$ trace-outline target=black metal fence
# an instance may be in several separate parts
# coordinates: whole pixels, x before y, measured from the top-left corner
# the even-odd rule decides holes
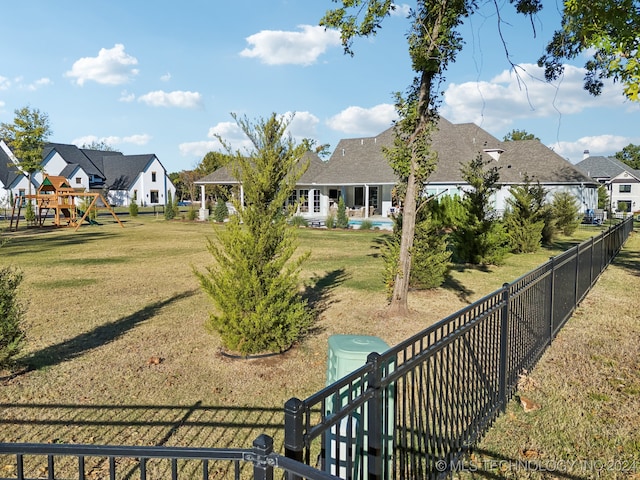
[[[633,218],[629,219],[550,260],[540,267],[383,353],[370,353],[365,365],[305,400],[292,398],[285,405],[285,456],[275,453],[271,436],[258,436],[251,449],[223,449],[0,443],[0,480],[77,478],[81,479],[248,478],[271,480],[276,469],[292,480],[306,478],[315,480],[380,478],[391,479],[441,478],[447,476],[468,450],[485,433],[512,396],[520,374],[534,365],[606,267],[615,256],[633,229]]]
[[[380,478],[418,479],[447,477],[472,445],[483,436],[514,393],[520,375],[533,367],[600,275],[622,246],[633,228],[633,219],[629,218],[585,242],[551,259],[540,267],[383,353],[370,353],[365,365],[305,400],[290,399],[285,406],[285,454],[294,459],[347,479]],[[290,480],[301,478],[291,473]]]
[[[316,480],[336,480],[336,477],[273,452],[273,439],[263,434],[254,441],[251,449],[165,447],[108,446],[66,444],[22,444],[0,443],[1,464],[0,475],[1,479],[68,479],[73,478],[97,480],[110,479],[170,479],[175,480],[185,478],[219,479],[228,478],[238,479],[273,480],[274,470]]]

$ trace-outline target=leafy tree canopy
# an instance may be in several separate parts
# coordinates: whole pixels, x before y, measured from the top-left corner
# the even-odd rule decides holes
[[[110,152],[123,153],[114,147],[103,141],[95,141],[95,140],[87,144],[87,142],[80,147],[83,149],[90,150],[94,150]]]
[[[541,140],[533,134],[529,133],[524,130],[513,129],[513,130],[504,136],[503,141],[510,141],[531,140]]]
[[[49,123],[48,115],[37,109],[31,109],[29,106],[14,110],[15,116],[13,123],[0,123],[0,136],[10,147],[18,160],[20,168],[31,176],[35,172],[40,170],[42,159],[42,151],[47,139],[52,133]]]
[[[589,53],[589,58],[585,64],[586,72],[584,87],[590,94],[597,95],[601,93],[603,86],[603,79],[610,78],[623,84],[625,96],[634,101],[639,101],[640,69],[640,6],[638,0],[565,0],[561,28],[555,32],[546,49],[546,53],[539,59],[538,64],[545,69],[546,80],[555,80],[563,73],[563,61],[574,59],[585,53]]]
[[[624,163],[628,165],[634,169],[640,169],[640,145],[629,144],[620,151],[615,154],[615,158]]]

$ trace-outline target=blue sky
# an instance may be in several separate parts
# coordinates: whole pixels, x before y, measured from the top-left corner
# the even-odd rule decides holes
[[[316,26],[326,10],[336,5],[329,0],[237,0],[228,3],[203,0],[164,1],[32,0],[28,2],[3,2],[0,50],[0,122],[13,122],[14,110],[28,105],[48,114],[53,133],[50,141],[81,145],[101,140],[126,154],[155,153],[170,173],[195,167],[207,151],[221,150],[216,133],[236,148],[243,148],[244,140],[230,113],[253,119],[279,113],[296,112],[289,129],[296,138],[309,137],[334,149],[340,139],[374,135],[388,128],[395,117],[392,93],[405,90],[413,79],[405,39],[409,23],[403,14],[414,2],[398,3],[395,14],[386,19],[377,37],[355,40],[353,57],[344,54],[337,33]],[[602,96],[594,99],[582,90],[583,60],[567,66],[564,77],[554,85],[547,85],[535,63],[560,20],[556,1],[545,2],[545,11],[532,22],[515,16],[508,1],[497,2],[504,7],[499,19],[490,1],[460,29],[466,44],[456,63],[451,65],[442,86],[441,115],[455,123],[474,122],[501,140],[512,129],[526,130],[575,164],[586,149],[593,155],[612,155],[630,143],[640,144],[640,106],[624,100],[619,85],[607,85]]]

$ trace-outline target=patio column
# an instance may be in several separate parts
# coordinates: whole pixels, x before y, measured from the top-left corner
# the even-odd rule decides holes
[[[365,193],[364,191],[365,199],[365,207],[364,218],[368,218],[369,216],[369,185],[367,184],[365,184]]]
[[[203,183],[200,187],[201,199],[201,209],[203,209],[203,211],[206,207],[205,190],[205,186]]]

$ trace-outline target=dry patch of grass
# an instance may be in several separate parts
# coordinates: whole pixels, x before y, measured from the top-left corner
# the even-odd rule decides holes
[[[640,295],[640,237],[634,233],[616,260],[606,271],[530,374],[523,379],[517,396],[508,406],[506,414],[499,418],[471,458],[473,467],[479,470],[470,476],[477,478],[640,478],[640,355],[640,325],[638,302]],[[527,413],[520,402],[523,398],[536,404],[540,408]]]

